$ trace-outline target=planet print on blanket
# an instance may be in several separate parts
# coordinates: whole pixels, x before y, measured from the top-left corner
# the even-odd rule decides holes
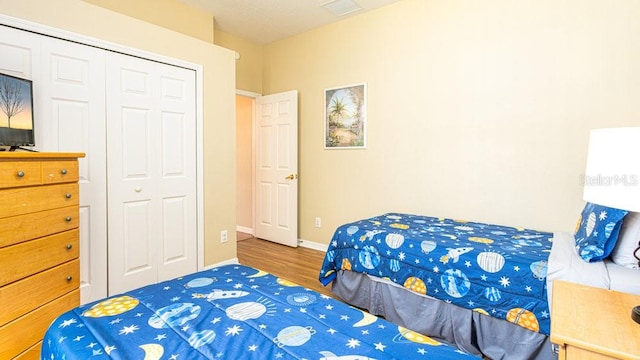
[[[297,294],[288,295],[287,298],[287,302],[292,305],[297,306],[307,306],[315,302],[316,302],[317,297],[314,295],[310,293],[295,293]]]
[[[380,261],[380,256],[377,249],[372,246],[365,246],[359,254],[358,258],[363,267],[367,269],[373,269],[377,267]]]
[[[394,223],[389,225],[389,227],[393,228],[398,229],[404,230],[409,229],[409,225],[398,223]]]
[[[415,292],[422,294],[426,294],[427,290],[426,285],[424,281],[417,277],[410,277],[405,280],[405,281],[403,286]]]
[[[494,302],[498,302],[502,297],[500,290],[494,287],[486,287],[484,291],[484,295],[489,301]]]
[[[89,309],[82,314],[83,316],[88,317],[95,317],[95,318],[119,315],[128,311],[134,308],[139,304],[139,300],[135,298],[128,296],[122,296],[120,297],[112,298],[98,303],[94,305]]]
[[[188,321],[196,318],[200,314],[201,310],[200,306],[190,303],[177,303],[159,309],[149,318],[148,323],[151,327],[158,329],[173,327],[180,327],[187,323]]]
[[[315,334],[315,330],[311,326],[306,327],[298,326],[290,326],[283,329],[278,333],[277,337],[273,339],[277,346],[281,348],[285,346],[300,346],[304,344],[311,339],[312,335]]]
[[[214,341],[216,334],[213,330],[205,330],[201,331],[195,332],[189,337],[188,341],[191,346],[195,348],[199,348],[200,347],[208,344]]]
[[[501,271],[505,263],[505,258],[501,254],[494,252],[483,252],[477,255],[477,262],[481,269],[489,273],[495,273]]]
[[[185,286],[185,288],[189,289],[190,288],[195,288],[207,286],[218,280],[215,278],[197,278],[188,282]]]
[[[405,239],[403,235],[399,234],[392,233],[387,235],[385,238],[385,241],[388,246],[393,249],[398,249],[403,244]]]
[[[441,285],[444,291],[449,295],[455,298],[460,298],[464,296],[469,292],[470,288],[470,282],[468,278],[461,270],[457,269],[447,269],[441,277]]]
[[[399,260],[395,259],[391,259],[389,262],[390,271],[397,272],[400,270],[401,266],[401,264]]]
[[[262,302],[248,302],[238,303],[231,306],[226,309],[225,313],[229,318],[234,320],[245,321],[258,318],[269,311],[268,315],[273,315],[275,312],[275,304],[274,304],[268,300],[262,299],[258,300]]]
[[[427,254],[431,252],[436,249],[437,245],[438,244],[434,241],[429,240],[425,240],[421,242],[421,249],[423,253]]]
[[[541,260],[539,261],[533,262],[530,266],[531,271],[532,271],[534,278],[535,278],[541,281],[546,279],[547,274],[547,270],[548,268],[547,261]]]
[[[539,332],[539,324],[537,319],[535,315],[531,311],[521,308],[513,308],[507,313],[506,320],[513,323],[535,332]]]

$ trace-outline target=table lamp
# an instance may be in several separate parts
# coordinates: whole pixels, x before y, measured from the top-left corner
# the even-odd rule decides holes
[[[608,128],[591,130],[590,134],[584,185],[583,199],[588,202],[619,209],[636,212],[640,212],[640,127],[624,127],[622,128]],[[631,318],[640,324],[640,306],[636,306],[632,310]],[[640,245],[634,252],[634,256],[640,261]]]

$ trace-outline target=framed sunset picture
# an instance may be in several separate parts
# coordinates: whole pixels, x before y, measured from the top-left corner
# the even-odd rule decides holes
[[[325,113],[325,149],[362,149],[366,148],[366,83],[357,84],[333,88],[325,89],[325,101],[324,105]]]

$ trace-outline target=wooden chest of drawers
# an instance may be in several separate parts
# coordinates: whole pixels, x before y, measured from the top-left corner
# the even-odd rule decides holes
[[[78,158],[85,155],[78,153],[19,153],[0,153],[0,359],[39,359],[41,339],[50,323],[61,313],[79,305],[79,215]]]

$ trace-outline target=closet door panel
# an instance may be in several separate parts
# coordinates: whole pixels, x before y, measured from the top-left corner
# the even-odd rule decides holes
[[[86,303],[107,296],[107,213],[106,186],[105,71],[105,51],[100,49],[54,38],[41,36],[42,97],[42,116],[35,116],[41,120],[35,134],[41,133],[39,145],[46,150],[66,152],[85,152],[85,158],[79,159],[80,191],[80,250],[81,266],[80,275],[81,303]]]
[[[160,91],[158,104],[161,122],[161,139],[159,151],[161,155],[160,172],[158,176],[158,186],[159,196],[162,200],[162,221],[164,230],[161,236],[161,262],[158,275],[160,281],[197,271],[197,264],[196,163],[195,73],[190,70],[162,64],[158,64]]]
[[[31,33],[0,25],[0,55],[0,71],[7,74],[32,80],[39,80],[39,73],[33,73],[39,70],[38,63],[40,56],[40,39],[35,35]]]
[[[158,195],[156,174],[158,170],[159,144],[159,112],[155,107],[155,98],[157,98],[157,80],[155,74],[155,63],[120,54],[110,53],[107,56],[107,71],[110,75],[107,80],[107,128],[108,190],[109,243],[108,252],[109,293],[114,294],[148,284],[157,282],[158,254],[158,232],[161,210]]]

